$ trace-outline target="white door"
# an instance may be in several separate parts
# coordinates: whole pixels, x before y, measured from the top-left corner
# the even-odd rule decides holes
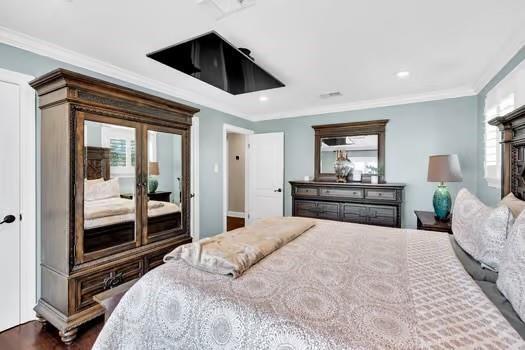
[[[34,92],[27,83],[29,77],[0,69],[0,267],[0,326],[0,331],[7,329],[34,318],[33,308],[35,304],[36,268],[35,258],[36,242],[35,217],[35,137],[34,133],[35,117],[35,101]]]
[[[249,184],[249,210],[248,223],[259,218],[277,216],[283,216],[284,170],[284,133],[249,134],[249,176],[248,180]]]
[[[0,267],[0,278],[2,285],[0,291],[0,331],[19,324],[20,316],[20,227],[19,221],[20,205],[19,184],[20,174],[19,153],[20,149],[19,130],[20,113],[19,108],[18,86],[13,84],[0,81],[0,200],[0,222],[4,221],[0,226]]]

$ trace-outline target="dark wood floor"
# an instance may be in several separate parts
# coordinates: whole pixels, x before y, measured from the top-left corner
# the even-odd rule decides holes
[[[232,217],[228,216],[227,219],[227,231],[230,231],[235,229],[240,228],[245,226],[245,219],[243,218]]]
[[[103,317],[94,320],[86,324],[79,328],[78,336],[70,346],[64,345],[60,339],[58,332],[54,327],[48,324],[44,327],[37,321],[31,321],[27,323],[10,329],[0,333],[0,350],[31,350],[35,349],[42,350],[60,350],[64,349],[75,350],[87,350],[91,349],[103,325]]]

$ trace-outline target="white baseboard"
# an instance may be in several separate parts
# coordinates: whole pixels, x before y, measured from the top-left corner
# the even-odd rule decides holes
[[[227,216],[232,217],[241,218],[245,218],[246,216],[247,215],[243,212],[228,211],[227,214]]]

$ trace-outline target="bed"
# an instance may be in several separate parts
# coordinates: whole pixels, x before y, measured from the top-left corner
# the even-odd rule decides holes
[[[192,267],[182,260],[171,261],[148,273],[131,288],[114,311],[98,337],[93,349],[368,349],[525,349],[525,325],[494,285],[497,276],[485,270],[456,244],[454,238],[446,233],[382,227],[319,220],[315,226],[260,261],[238,278],[208,273]],[[514,129],[525,130],[525,107],[519,119],[515,116],[498,122],[505,134],[504,143],[503,195],[512,192],[520,199],[525,199],[525,138],[521,138],[522,132],[508,132]]]
[[[261,261],[237,279],[212,274],[198,270],[179,260],[168,263],[145,275],[124,297],[106,324],[95,344],[95,349],[211,349],[216,348],[239,349],[272,349],[287,345],[284,349],[311,349],[462,348],[525,349],[525,343],[467,273],[455,255],[447,234],[317,220],[316,226]]]
[[[85,200],[84,205],[84,251],[89,252],[96,251],[115,244],[128,242],[134,240],[136,215],[135,210],[135,199],[121,198],[119,188],[115,194],[92,200]],[[148,233],[156,233],[161,232],[181,226],[181,207],[175,203],[148,200]],[[106,148],[87,146],[86,151],[86,167],[85,178],[86,182],[107,181],[116,180],[111,178],[110,171],[110,149]]]

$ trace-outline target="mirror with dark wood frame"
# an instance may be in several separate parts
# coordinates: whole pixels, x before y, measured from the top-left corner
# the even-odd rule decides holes
[[[315,181],[336,181],[335,164],[338,154],[345,156],[351,161],[352,171],[345,182],[353,182],[357,178],[361,178],[364,183],[369,180],[371,175],[379,175],[379,182],[385,182],[385,174],[384,170],[385,162],[384,158],[385,150],[385,126],[389,120],[376,120],[372,121],[323,125],[311,126],[315,131]],[[353,174],[359,175],[353,178]]]

